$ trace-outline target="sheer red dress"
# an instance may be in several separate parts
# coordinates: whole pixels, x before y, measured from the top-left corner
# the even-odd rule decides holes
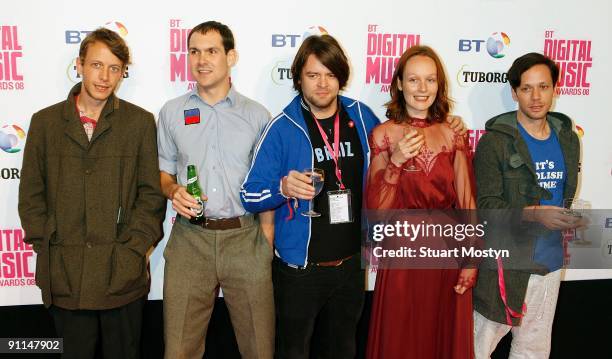
[[[367,358],[393,359],[397,358],[436,359],[460,359],[473,357],[472,289],[459,296],[453,288],[457,283],[460,268],[452,269],[378,269],[372,311],[370,320],[367,353]],[[472,158],[466,136],[457,135],[446,123],[431,123],[421,119],[413,119],[410,124],[398,124],[391,120],[376,127],[370,137],[371,161],[367,180],[366,207],[372,209],[475,209],[473,190]],[[415,160],[419,172],[409,172],[402,169],[410,165],[410,159],[401,169],[390,162],[391,153],[409,126],[422,128],[425,142]]]

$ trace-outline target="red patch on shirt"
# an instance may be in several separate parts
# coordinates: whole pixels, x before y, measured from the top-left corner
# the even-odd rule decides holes
[[[198,108],[196,108],[192,109],[184,110],[184,117],[185,125],[189,125],[196,124],[200,123],[200,112]]]

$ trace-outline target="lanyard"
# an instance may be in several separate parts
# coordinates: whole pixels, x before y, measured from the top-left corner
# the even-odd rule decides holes
[[[498,284],[501,298],[505,308],[506,320],[506,325],[513,326],[512,322],[511,317],[516,318],[522,318],[526,312],[526,305],[524,302],[521,311],[518,312],[513,310],[508,304],[507,301],[506,288],[503,270],[503,266],[501,258],[497,258],[498,280]]]
[[[339,146],[340,130],[340,126],[339,111],[335,114],[334,125],[334,148],[332,148],[328,140],[327,135],[318,121],[313,115],[315,122],[321,135],[326,147],[331,154],[335,164],[335,174],[339,182],[339,186],[341,190],[345,190],[345,187],[342,181],[341,171],[338,164],[339,154]]]

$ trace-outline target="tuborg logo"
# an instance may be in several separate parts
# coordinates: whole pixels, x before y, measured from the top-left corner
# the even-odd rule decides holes
[[[20,169],[14,167],[10,168],[6,167],[8,168],[0,168],[0,179],[5,180],[11,180],[20,179]]]
[[[467,87],[471,84],[478,83],[497,83],[504,84],[508,81],[506,72],[490,71],[485,72],[481,71],[472,71],[467,64],[463,64],[457,73],[456,77],[458,85],[461,87]]]
[[[272,81],[277,85],[283,86],[284,85],[293,85],[293,79],[291,73],[291,67],[292,63],[291,60],[280,60],[275,63],[275,65],[272,69],[271,74]]]

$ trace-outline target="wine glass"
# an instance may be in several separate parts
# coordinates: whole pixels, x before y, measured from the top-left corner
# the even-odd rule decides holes
[[[567,198],[563,200],[563,206],[565,209],[562,214],[579,218],[582,217],[582,213],[580,211],[583,207],[583,202],[581,199],[575,198]]]
[[[324,172],[322,169],[314,168],[308,168],[303,171],[303,173],[311,178],[312,182],[315,192],[315,197],[322,191],[324,184]],[[309,211],[301,213],[303,216],[312,217],[317,217],[321,216],[321,214],[313,210],[313,204],[314,196],[309,202]]]
[[[591,202],[576,198],[569,198],[563,200],[563,206],[565,209],[563,213],[570,216],[576,217],[576,221],[580,221],[584,214],[584,210],[590,209],[590,203]],[[587,245],[592,243],[585,238],[585,229],[579,229],[573,228],[568,230],[571,236],[574,245]]]
[[[411,172],[418,172],[422,170],[420,168],[416,166],[416,156],[408,160],[410,162],[409,163],[408,167],[402,168],[404,171]],[[423,136],[424,135],[423,130],[422,128],[416,127],[405,127],[403,133],[404,137],[409,134],[413,131],[417,132],[416,133],[415,137],[419,135]]]
[[[585,200],[576,198],[568,198],[570,199],[565,199],[563,203],[566,210],[564,213],[575,217],[577,221],[583,221],[588,220],[588,216],[591,205],[590,201]],[[589,245],[592,243],[586,237],[586,227],[580,227],[578,228],[574,228],[570,230],[573,235],[573,244],[583,246]],[[585,220],[581,219],[585,216]]]

